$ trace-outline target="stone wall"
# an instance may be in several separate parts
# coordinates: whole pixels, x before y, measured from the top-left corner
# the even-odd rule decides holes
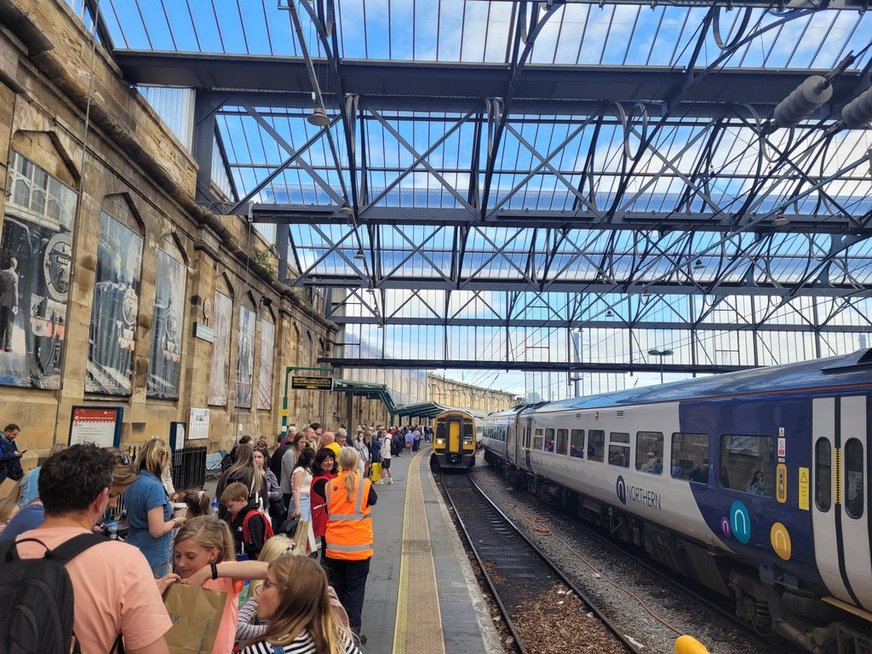
[[[8,215],[6,203],[11,193],[9,167],[14,151],[74,191],[78,201],[72,233],[66,314],[53,344],[59,353],[57,381],[47,388],[0,385],[1,421],[21,424],[23,447],[44,451],[54,442],[67,443],[72,406],[121,406],[124,410],[121,443],[136,445],[151,436],[168,437],[170,421],[187,422],[191,408],[210,408],[209,440],[189,441],[190,445],[208,444],[210,451],[229,446],[242,433],[274,435],[279,430],[285,368],[289,366],[316,366],[335,327],[319,315],[320,306],[308,304],[301,295],[269,280],[269,274],[247,255],[269,246],[238,217],[213,215],[193,202],[198,168],[190,155],[137,92],[124,83],[109,53],[93,42],[80,21],[61,0],[0,0],[0,217]],[[128,396],[85,393],[91,322],[99,258],[100,216],[103,210],[143,238],[132,356],[132,379]],[[184,265],[184,311],[178,325],[179,382],[177,399],[147,397],[152,336],[157,318],[154,312],[160,249],[174,252]],[[233,303],[225,403],[209,406],[213,343],[194,336],[195,329],[213,328],[216,290],[230,297]],[[255,314],[252,407],[235,406],[239,350],[240,307],[244,305]],[[289,414],[296,422],[322,420],[334,405],[315,392],[293,392],[289,399]],[[276,325],[271,359],[273,370],[268,406],[259,408],[257,383],[262,360],[263,320]],[[4,359],[34,357],[32,344],[23,344],[20,352],[0,353],[0,369]],[[21,306],[26,315],[36,308]]]
[[[518,398],[513,394],[467,384],[448,379],[432,374],[428,374],[428,382],[429,400],[443,405],[462,408],[469,408],[480,411],[491,412],[510,408],[518,403]]]

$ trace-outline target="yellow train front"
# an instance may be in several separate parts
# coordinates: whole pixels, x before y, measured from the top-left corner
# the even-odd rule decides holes
[[[436,469],[440,468],[455,469],[467,469],[472,467],[475,463],[476,442],[475,417],[468,412],[460,410],[449,410],[441,413],[434,418],[433,454],[431,456],[431,468]]]

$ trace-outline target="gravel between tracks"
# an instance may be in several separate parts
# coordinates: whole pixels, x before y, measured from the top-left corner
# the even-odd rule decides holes
[[[673,652],[676,633],[647,612],[642,603],[663,621],[676,628],[680,634],[690,634],[702,642],[712,654],[756,654],[760,652],[777,651],[781,654],[802,654],[795,646],[781,639],[764,640],[721,619],[661,582],[636,562],[624,556],[616,557],[614,551],[604,547],[552,508],[520,489],[516,489],[485,464],[472,469],[473,479],[502,510],[511,519],[586,593],[598,602],[602,611],[615,624],[623,625],[622,633],[641,644],[647,651],[665,654]],[[573,545],[574,552],[559,541],[557,537]],[[629,590],[639,599],[634,598],[621,588]]]

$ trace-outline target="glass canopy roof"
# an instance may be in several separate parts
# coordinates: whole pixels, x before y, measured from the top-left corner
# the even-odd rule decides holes
[[[672,346],[674,372],[708,372],[852,350],[870,329],[872,183],[870,126],[846,126],[842,108],[868,89],[872,62],[872,14],[852,0],[838,0],[821,10],[806,2],[733,2],[731,9],[693,0],[672,3],[494,0],[101,0],[96,32],[133,84],[194,90],[154,105],[166,117],[186,103],[193,118],[176,129],[184,142],[205,143],[192,151],[214,187],[199,200],[241,218],[249,213],[286,262],[281,275],[291,285],[331,289],[328,316],[347,330],[343,340],[363,342],[398,365],[538,362],[542,371],[593,370],[581,347],[606,351],[596,372],[656,369],[647,347]],[[804,111],[791,127],[775,119],[774,108],[811,75],[825,76],[832,95]],[[92,0],[67,0],[92,25]],[[462,354],[452,343],[479,344]],[[312,122],[312,110],[323,108],[323,120]]]

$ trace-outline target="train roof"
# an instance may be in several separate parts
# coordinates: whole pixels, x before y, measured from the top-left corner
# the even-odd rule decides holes
[[[556,410],[600,408],[612,406],[686,400],[701,398],[755,394],[817,388],[830,388],[855,385],[872,384],[872,349],[863,349],[848,355],[775,366],[757,368],[670,383],[519,407],[490,415],[496,417],[532,408],[543,411]]]

